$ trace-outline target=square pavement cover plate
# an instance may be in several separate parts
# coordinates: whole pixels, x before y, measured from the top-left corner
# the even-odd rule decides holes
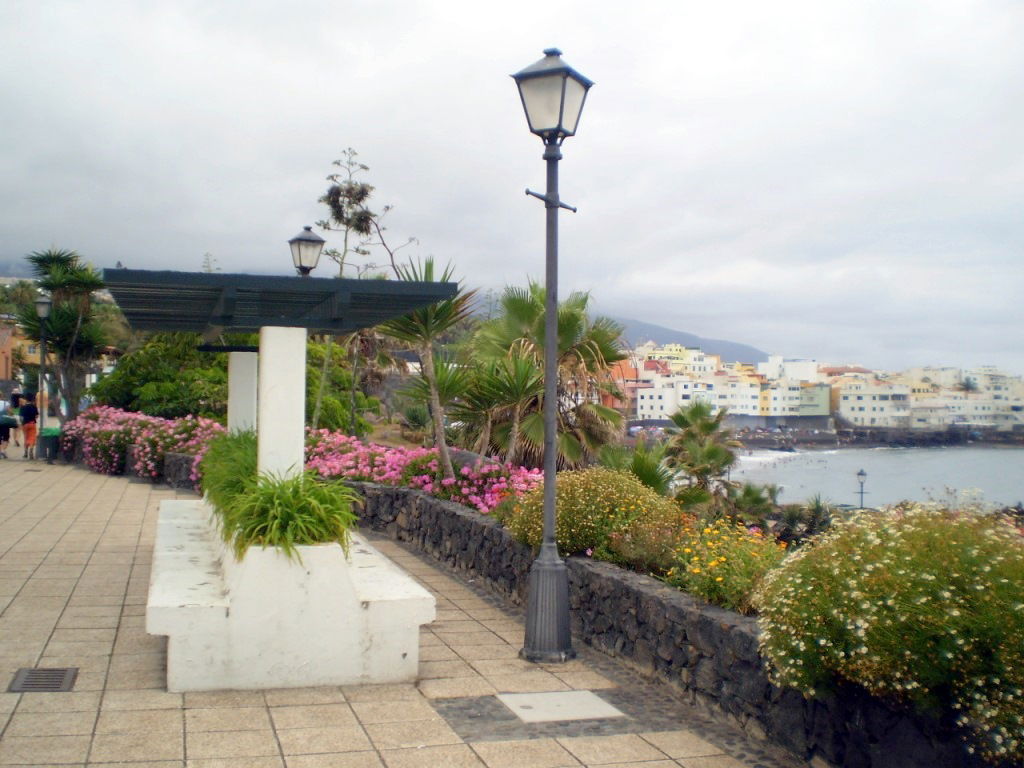
[[[496,697],[523,721],[529,723],[581,720],[624,717],[624,713],[609,704],[590,691],[576,691],[529,693],[500,694]]]

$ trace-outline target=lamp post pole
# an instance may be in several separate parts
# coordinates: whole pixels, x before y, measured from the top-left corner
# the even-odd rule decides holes
[[[858,471],[857,476],[859,483],[860,509],[864,509],[864,486],[867,474],[863,469]]]
[[[35,299],[35,307],[40,323],[40,365],[37,390],[37,396],[39,401],[37,422],[38,435],[36,443],[36,451],[38,452],[43,429],[45,425],[45,418],[48,401],[48,393],[46,385],[46,330],[47,320],[53,303],[49,296],[43,294]],[[52,457],[47,449],[47,461],[52,464]]]
[[[560,201],[558,185],[558,163],[561,158],[560,145],[567,136],[574,135],[586,94],[592,83],[563,62],[557,49],[546,49],[544,58],[514,75],[531,131],[543,139],[546,168],[546,189],[544,195],[526,191],[544,202],[546,211],[544,369],[543,421],[544,425],[544,509],[542,546],[531,567],[524,644],[519,656],[532,662],[561,662],[575,657],[570,631],[568,569],[558,553],[556,541],[556,501],[558,382],[558,208],[576,210]]]

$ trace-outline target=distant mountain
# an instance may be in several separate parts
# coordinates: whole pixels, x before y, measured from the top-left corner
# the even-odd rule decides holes
[[[670,343],[676,343],[684,346],[701,348],[704,352],[721,356],[722,360],[728,362],[737,361],[751,363],[767,361],[769,354],[751,346],[731,341],[714,339],[706,339],[696,335],[628,318],[611,317],[625,327],[623,338],[631,347],[646,341],[653,341],[659,345]]]

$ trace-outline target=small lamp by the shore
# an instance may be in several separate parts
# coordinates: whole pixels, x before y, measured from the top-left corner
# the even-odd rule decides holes
[[[864,486],[867,475],[866,471],[864,469],[860,469],[857,473],[857,478],[859,482],[860,488],[859,492],[860,496],[860,508],[863,509],[864,507]]]

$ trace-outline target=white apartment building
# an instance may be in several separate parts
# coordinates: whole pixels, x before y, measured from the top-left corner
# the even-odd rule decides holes
[[[910,388],[906,385],[873,379],[844,377],[834,384],[837,400],[837,413],[843,420],[856,426],[883,428],[910,428]]]
[[[821,382],[823,378],[819,371],[819,364],[816,360],[785,358],[781,355],[770,355],[768,362],[757,363],[757,372],[769,379],[786,379],[796,381]]]
[[[700,348],[688,347],[678,344],[667,344],[659,346],[650,341],[635,348],[634,353],[639,360],[657,360],[665,362],[673,373],[698,376],[714,373],[722,368],[721,356],[704,353]]]

